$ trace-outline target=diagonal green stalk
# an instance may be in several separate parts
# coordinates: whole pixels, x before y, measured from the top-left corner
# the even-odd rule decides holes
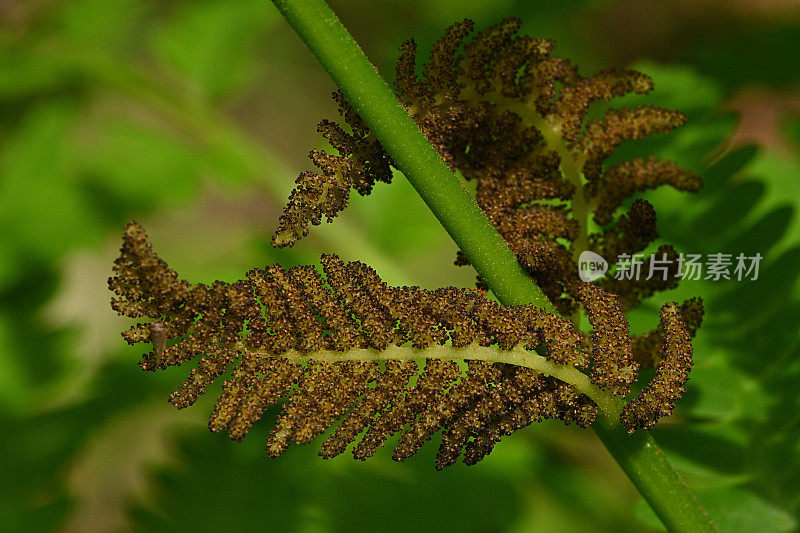
[[[483,214],[479,207],[457,179],[400,104],[394,94],[324,0],[272,0],[275,5],[317,58],[441,223],[497,297],[505,305],[533,304],[554,311],[545,296],[520,267],[513,253]],[[616,419],[601,418],[594,426],[599,437],[668,529],[675,531],[715,531],[715,526],[649,434],[640,432],[629,436]]]

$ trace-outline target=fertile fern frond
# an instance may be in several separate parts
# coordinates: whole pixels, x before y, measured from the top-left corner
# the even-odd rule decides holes
[[[149,319],[122,334],[130,344],[152,342],[153,348],[139,363],[144,370],[162,369],[197,359],[195,367],[169,401],[179,409],[192,405],[216,379],[231,370],[209,421],[211,431],[226,431],[233,440],[241,440],[269,406],[289,397],[266,445],[270,456],[281,454],[291,442],[308,443],[341,421],[322,446],[321,456],[336,456],[357,440],[353,455],[361,460],[372,455],[392,434],[401,434],[394,456],[398,461],[411,456],[439,430],[443,432],[437,463],[440,468],[454,463],[462,453],[468,465],[488,454],[500,438],[533,422],[553,417],[585,427],[594,421],[599,407],[616,412],[611,394],[624,399],[638,375],[625,320],[615,297],[588,283],[578,291],[594,329],[590,338],[575,329],[570,321],[532,306],[503,307],[475,289],[446,288],[430,291],[414,287],[390,287],[370,267],[358,262],[345,263],[333,254],[322,256],[323,278],[311,265],[284,269],[277,265],[248,272],[246,278],[238,282],[190,285],[153,252],[142,228],[133,222],[126,227],[120,256],[108,284],[116,296],[111,305],[122,315]],[[651,420],[667,414],[658,401],[681,387],[687,376],[666,372],[653,386],[657,392],[638,401],[623,421],[631,427],[647,427]],[[544,348],[545,357],[529,351]],[[670,338],[663,343],[671,350]]]
[[[193,404],[215,380],[229,371],[208,426],[240,441],[269,406],[285,401],[267,443],[268,455],[280,455],[292,442],[304,445],[330,430],[319,454],[328,458],[342,453],[352,444],[355,458],[368,458],[393,435],[399,435],[393,458],[403,461],[441,431],[437,468],[446,467],[461,457],[469,465],[481,460],[501,438],[535,421],[552,418],[586,427],[599,415],[617,419],[631,431],[649,428],[669,413],[684,390],[692,360],[691,341],[703,317],[700,299],[663,305],[659,327],[642,335],[631,335],[625,312],[658,291],[674,287],[678,280],[677,252],[665,244],[645,260],[667,266],[668,276],[648,279],[603,279],[589,284],[578,279],[577,257],[587,249],[608,258],[645,251],[658,236],[655,210],[649,202],[637,198],[625,213],[617,214],[629,195],[665,184],[688,192],[700,188],[700,178],[668,161],[638,159],[606,167],[605,161],[622,141],[669,130],[684,122],[680,113],[651,107],[610,110],[597,120],[586,121],[590,105],[632,92],[648,93],[653,83],[646,75],[630,70],[606,70],[585,78],[566,60],[551,56],[552,42],[516,35],[520,22],[510,18],[466,41],[473,28],[469,20],[451,26],[434,46],[421,78],[415,73],[415,42],[404,42],[396,71],[398,99],[448,164],[477,185],[476,202],[559,313],[554,315],[532,306],[503,307],[477,289],[390,287],[368,266],[323,254],[322,275],[312,266],[255,268],[238,282],[190,285],[154,254],[140,225],[129,223],[110,283],[114,309],[125,316],[148,319],[122,334],[130,344],[151,342],[154,348],[139,361],[145,371],[196,361],[194,369],[169,400],[179,409]],[[310,157],[320,171],[300,174],[272,241],[276,246],[290,245],[307,234],[309,226],[334,217],[347,206],[351,189],[367,195],[377,181],[390,182],[394,163],[341,93],[334,94],[348,128],[323,120],[318,128],[338,154],[313,151]],[[632,399],[628,398],[640,368],[656,367],[655,377]],[[575,328],[582,311],[593,329],[587,334]],[[600,229],[589,232],[590,215]],[[460,252],[455,264],[469,264]],[[630,400],[621,409],[617,399]]]
[[[421,77],[416,74],[416,44],[411,40],[403,44],[396,72],[397,97],[447,163],[477,185],[476,201],[519,258],[547,240],[560,249],[563,275],[572,278],[577,271],[577,256],[587,248],[614,262],[617,253],[640,252],[658,237],[652,205],[645,224],[640,224],[643,199],[615,221],[613,217],[628,196],[666,184],[683,191],[697,191],[701,185],[699,177],[669,161],[636,159],[605,168],[603,164],[622,141],[670,131],[686,120],[679,112],[648,106],[607,110],[600,119],[586,120],[590,105],[630,93],[647,93],[654,87],[651,78],[634,70],[607,69],[585,78],[568,60],[552,56],[553,42],[517,35],[519,20],[507,19],[467,40],[474,24],[469,20],[452,25],[435,44]],[[277,246],[291,245],[308,233],[308,226],[332,218],[347,205],[351,188],[368,195],[376,181],[390,182],[392,161],[340,93],[335,94],[341,113],[353,132],[324,120],[319,127],[339,155],[315,151],[310,155],[323,174],[304,173],[298,180],[272,241]],[[677,256],[671,248],[663,248],[647,260],[666,258],[670,266],[668,279],[648,278],[619,284],[607,279],[599,285],[621,297],[626,310],[654,293],[677,285]],[[572,314],[579,306],[569,290],[575,280],[557,279],[547,293],[562,315]],[[597,233],[589,232],[588,216],[603,228]],[[456,264],[468,264],[462,254]]]

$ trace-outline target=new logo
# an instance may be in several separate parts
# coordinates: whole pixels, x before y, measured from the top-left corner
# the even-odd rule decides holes
[[[601,256],[591,251],[587,250],[580,254],[578,263],[580,279],[585,282],[592,282],[604,276],[609,267],[608,262]]]

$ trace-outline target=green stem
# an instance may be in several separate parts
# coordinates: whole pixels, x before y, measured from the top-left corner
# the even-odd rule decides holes
[[[323,0],[272,0],[275,5],[317,58],[441,223],[501,302],[506,305],[534,304],[552,311],[552,306],[519,265],[515,256],[476,204],[400,104],[394,94],[332,11]],[[714,531],[715,527],[650,435],[643,433],[627,435],[617,420],[601,418],[595,425],[597,434],[665,525],[672,531]]]
[[[601,419],[592,426],[597,435],[644,498],[669,531],[688,532],[718,531],[716,525],[709,517],[680,476],[674,469],[649,432],[640,431],[629,434],[619,423],[607,424]]]

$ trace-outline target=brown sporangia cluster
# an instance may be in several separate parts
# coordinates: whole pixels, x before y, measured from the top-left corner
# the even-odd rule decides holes
[[[396,86],[400,102],[451,167],[477,186],[476,202],[563,316],[573,315],[580,306],[572,288],[577,286],[577,255],[590,249],[613,263],[621,256],[643,253],[658,236],[655,211],[648,201],[639,198],[620,214],[626,199],[635,193],[665,185],[693,193],[702,186],[698,176],[672,162],[651,158],[605,164],[619,143],[673,130],[686,120],[681,113],[652,106],[606,110],[599,118],[586,119],[592,103],[606,102],[629,93],[645,94],[653,88],[653,81],[644,73],[622,69],[606,69],[586,78],[566,59],[551,55],[553,42],[517,34],[521,21],[509,18],[468,39],[474,24],[468,20],[454,24],[437,40],[420,77],[416,68],[416,46],[413,40],[404,42],[396,69]],[[334,95],[349,130],[324,120],[319,127],[338,154],[315,151],[310,155],[322,174],[304,173],[298,180],[272,241],[277,246],[290,245],[308,233],[308,225],[331,219],[346,206],[351,188],[367,195],[376,181],[390,182],[392,160],[341,94]],[[623,310],[629,310],[657,292],[676,287],[679,274],[678,254],[670,245],[662,245],[643,259],[640,276],[630,279],[603,278],[594,284],[618,297]],[[639,360],[646,364],[658,360],[658,352]],[[455,264],[468,265],[467,257],[460,251]]]
[[[683,318],[686,314],[695,317],[697,312],[696,303],[690,302],[680,308],[672,302],[661,308],[659,330],[653,337],[660,336],[663,358],[657,367],[655,376],[634,399],[627,403],[623,409],[621,416],[622,423],[630,429],[651,429],[660,418],[669,415],[685,390],[685,386],[692,363],[692,349],[691,342],[692,318]]]
[[[500,350],[544,348],[551,361],[586,371],[595,385],[624,399],[638,374],[621,309],[610,294],[588,284],[578,292],[594,328],[591,338],[577,331],[571,321],[532,306],[503,307],[476,289],[443,288],[431,291],[415,287],[390,287],[370,267],[358,262],[345,263],[333,254],[321,257],[323,275],[310,265],[284,269],[278,265],[249,271],[245,279],[233,283],[189,284],[154,253],[142,228],[133,222],[126,227],[121,252],[108,285],[116,295],[111,304],[119,314],[145,320],[122,334],[130,344],[151,342],[154,349],[141,358],[140,367],[151,371],[195,360],[195,366],[169,401],[179,409],[192,405],[217,378],[230,371],[209,421],[212,431],[226,431],[233,440],[241,440],[269,406],[287,400],[266,444],[270,456],[280,455],[290,443],[306,444],[336,426],[322,445],[322,457],[335,457],[354,442],[353,455],[364,460],[393,435],[400,434],[393,458],[401,460],[412,455],[438,432],[442,431],[437,468],[448,466],[462,456],[468,465],[482,459],[502,437],[533,422],[553,418],[586,427],[594,421],[598,408],[592,400],[567,383],[520,366],[479,360],[455,361],[428,357],[421,364],[412,359],[379,361],[335,356],[359,349],[379,353],[395,345],[409,350],[440,346],[495,346]],[[632,424],[644,425],[654,414],[634,412]],[[335,357],[326,361],[323,352]]]
[[[469,465],[481,460],[501,438],[535,421],[552,418],[586,427],[593,423],[599,407],[571,384],[514,364],[432,357],[424,359],[380,357],[389,349],[423,350],[435,347],[495,346],[499,350],[535,349],[555,363],[579,369],[601,390],[626,400],[641,368],[656,367],[655,377],[624,407],[620,420],[629,430],[648,429],[670,412],[683,391],[691,364],[691,339],[702,321],[703,307],[699,298],[662,307],[660,327],[642,335],[631,335],[625,312],[656,292],[678,284],[677,252],[664,244],[646,258],[641,270],[667,265],[667,279],[602,279],[590,284],[579,280],[576,258],[585,249],[607,258],[644,252],[658,236],[655,209],[641,198],[622,209],[629,195],[665,184],[690,192],[700,188],[700,178],[668,161],[638,159],[607,166],[606,160],[622,141],[668,131],[684,122],[681,114],[653,107],[610,110],[597,119],[586,120],[589,104],[633,92],[647,93],[653,81],[639,72],[611,69],[584,78],[570,62],[551,55],[552,42],[518,35],[519,20],[508,19],[467,40],[472,22],[454,23],[435,44],[420,78],[415,72],[415,42],[404,42],[396,72],[398,98],[447,163],[476,185],[479,205],[560,314],[550,314],[532,306],[504,307],[487,298],[481,289],[388,287],[369,266],[324,254],[321,275],[313,266],[254,268],[239,282],[189,285],[154,254],[140,226],[129,223],[110,283],[115,311],[144,321],[122,334],[129,343],[153,343],[139,364],[147,371],[194,361],[194,369],[169,400],[179,409],[191,405],[217,379],[228,373],[208,426],[240,441],[270,405],[284,404],[267,442],[268,455],[280,455],[291,443],[305,444],[328,432],[319,455],[332,458],[351,446],[355,458],[368,458],[393,435],[398,435],[394,459],[405,460],[441,431],[437,468],[446,467],[461,457]],[[393,161],[340,93],[335,95],[347,128],[325,120],[318,127],[337,152],[313,151],[310,157],[320,171],[301,174],[272,241],[277,246],[292,245],[325,217],[329,220],[346,207],[351,188],[368,195],[376,181],[390,182]],[[593,331],[584,334],[573,325],[583,311]],[[469,264],[460,252],[455,263]]]

